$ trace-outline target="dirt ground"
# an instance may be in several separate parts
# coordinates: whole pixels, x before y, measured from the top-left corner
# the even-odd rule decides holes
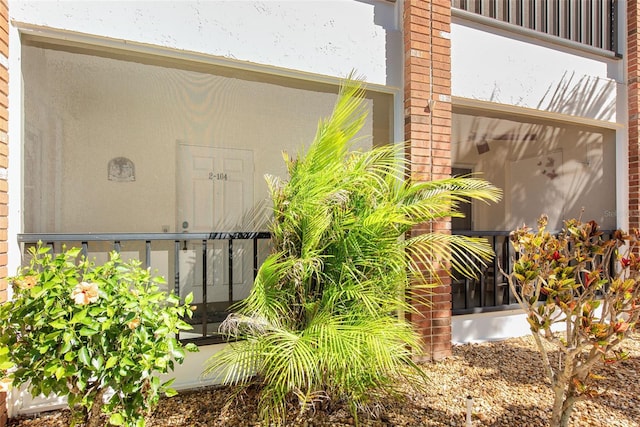
[[[402,385],[405,397],[397,402],[389,402],[376,419],[359,418],[361,426],[465,426],[467,396],[472,396],[472,426],[544,427],[551,412],[552,392],[542,372],[542,366],[532,338],[526,337],[497,342],[454,346],[453,356],[437,363],[428,363],[421,365],[431,380],[430,388],[423,393],[417,393],[407,385]],[[622,346],[631,354],[628,360],[600,368],[597,372],[606,378],[597,383],[599,396],[592,400],[578,403],[572,417],[571,426],[640,427],[640,384],[637,379],[640,368],[640,334],[636,333]],[[146,424],[150,427],[260,426],[256,412],[257,396],[254,391],[243,395],[226,405],[232,390],[226,387],[211,387],[202,389],[185,391],[174,397],[163,399]],[[356,422],[342,402],[329,402],[322,407],[299,417],[295,408],[291,408],[287,426],[351,426]],[[68,411],[56,411],[29,417],[10,420],[9,427],[68,427]]]

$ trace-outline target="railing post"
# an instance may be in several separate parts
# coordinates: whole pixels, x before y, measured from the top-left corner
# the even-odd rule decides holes
[[[202,243],[202,260],[203,264],[202,269],[202,294],[203,302],[202,325],[202,331],[203,337],[207,337],[208,310],[207,289],[207,240],[203,238]]]
[[[466,309],[470,308],[471,302],[471,297],[470,292],[471,294],[470,285],[471,279],[465,276],[464,278],[465,294],[465,309]]]
[[[151,265],[151,241],[147,240],[145,243],[145,269],[149,269]]]
[[[494,254],[492,263],[493,273],[493,305],[496,306],[498,305],[498,276],[499,272],[498,267],[498,254],[499,254],[497,241],[497,237],[495,234],[492,238],[492,243]]]
[[[254,237],[253,240],[253,278],[255,282],[255,280],[257,276],[258,268],[258,237]]]
[[[609,50],[619,55],[618,48],[618,44],[617,31],[618,27],[617,10],[617,3],[615,0],[611,0],[609,6],[610,16],[609,20],[610,24],[610,48]]]
[[[228,301],[230,305],[233,304],[233,239],[228,239],[228,297]]]
[[[504,256],[503,257],[505,264],[503,267],[505,272],[509,273],[511,270],[511,255],[510,251],[511,249],[509,243],[509,236],[503,236],[503,252]],[[505,304],[511,304],[511,288],[507,281],[506,285],[506,296],[507,300],[502,302]]]
[[[180,244],[180,240],[175,240],[174,243],[174,289],[176,296],[180,297],[180,273],[179,264]]]

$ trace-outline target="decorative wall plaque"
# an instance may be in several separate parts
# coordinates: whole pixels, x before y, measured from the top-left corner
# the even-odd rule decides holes
[[[118,182],[130,182],[135,181],[135,166],[133,162],[129,159],[125,157],[117,157],[110,160],[108,164],[108,180]]]

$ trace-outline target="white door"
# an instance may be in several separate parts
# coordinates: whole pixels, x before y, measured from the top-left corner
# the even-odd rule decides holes
[[[248,150],[230,149],[178,144],[178,183],[177,230],[190,232],[241,231],[247,226],[243,224],[246,213],[251,211],[253,204],[253,152]]]
[[[185,232],[223,232],[252,231],[252,221],[247,219],[253,210],[253,184],[254,172],[253,151],[190,145],[179,143],[178,148],[177,189],[177,230]],[[207,248],[207,302],[228,301],[228,241],[208,241]],[[181,296],[193,291],[196,303],[203,302],[202,271],[202,242],[189,242],[180,253],[180,278]],[[238,300],[247,296],[253,282],[252,242],[235,240],[233,244],[233,299]]]

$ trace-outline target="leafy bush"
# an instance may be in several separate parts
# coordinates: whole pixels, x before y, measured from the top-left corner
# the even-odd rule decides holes
[[[182,318],[191,314],[190,295],[182,306],[175,295],[168,295],[159,289],[164,279],[151,276],[148,270],[142,269],[138,261],[123,262],[116,252],[111,253],[109,262],[97,266],[80,256],[80,249],[72,249],[53,256],[47,247],[38,246],[30,250],[31,260],[29,266],[22,269],[19,275],[9,279],[13,287],[13,299],[0,306],[0,368],[11,378],[15,387],[26,383],[32,395],[55,393],[68,398],[68,403],[74,414],[74,422],[81,418],[89,426],[105,425],[100,419],[102,411],[109,415],[109,422],[114,425],[144,426],[144,415],[157,403],[161,394],[176,394],[169,386],[173,380],[163,383],[155,373],[166,373],[173,369],[175,362],[182,363],[186,351],[176,339],[176,332],[192,328]],[[185,349],[192,351],[197,350],[191,345]]]
[[[557,237],[546,230],[546,217],[541,217],[536,233],[525,226],[512,233],[511,240],[517,255],[512,272],[506,274],[511,290],[525,313],[540,352],[545,370],[553,388],[554,398],[551,427],[567,426],[575,402],[596,394],[592,384],[598,377],[592,373],[598,363],[611,363],[628,357],[618,347],[633,328],[640,315],[640,259],[638,255],[638,232],[631,235],[617,230],[612,239],[605,239],[597,224],[593,221],[585,223],[575,219],[566,221],[564,229]],[[560,354],[560,360],[551,359],[543,340],[551,344]]]
[[[235,341],[210,359],[205,374],[221,375],[225,384],[257,384],[261,389],[260,414],[267,422],[284,423],[286,415],[286,404],[292,397],[303,411],[316,401],[327,399],[348,401],[355,416],[360,409],[372,408],[380,397],[393,392],[396,381],[405,379],[410,385],[424,379],[421,370],[411,359],[421,351],[420,337],[400,313],[413,311],[411,304],[405,297],[407,290],[430,286],[442,264],[451,260],[459,271],[467,271],[465,260],[487,259],[492,252],[484,241],[467,237],[432,233],[404,239],[414,225],[457,215],[456,206],[467,198],[497,200],[500,191],[483,180],[472,178],[454,178],[431,182],[413,183],[402,180],[407,173],[403,145],[387,145],[368,151],[349,151],[353,139],[364,123],[363,88],[359,82],[348,81],[342,88],[331,118],[320,122],[315,139],[305,154],[293,159],[284,155],[290,178],[286,181],[268,176],[274,215],[271,226],[273,251],[260,268],[250,296],[236,307],[237,312],[226,319],[222,327]]]

